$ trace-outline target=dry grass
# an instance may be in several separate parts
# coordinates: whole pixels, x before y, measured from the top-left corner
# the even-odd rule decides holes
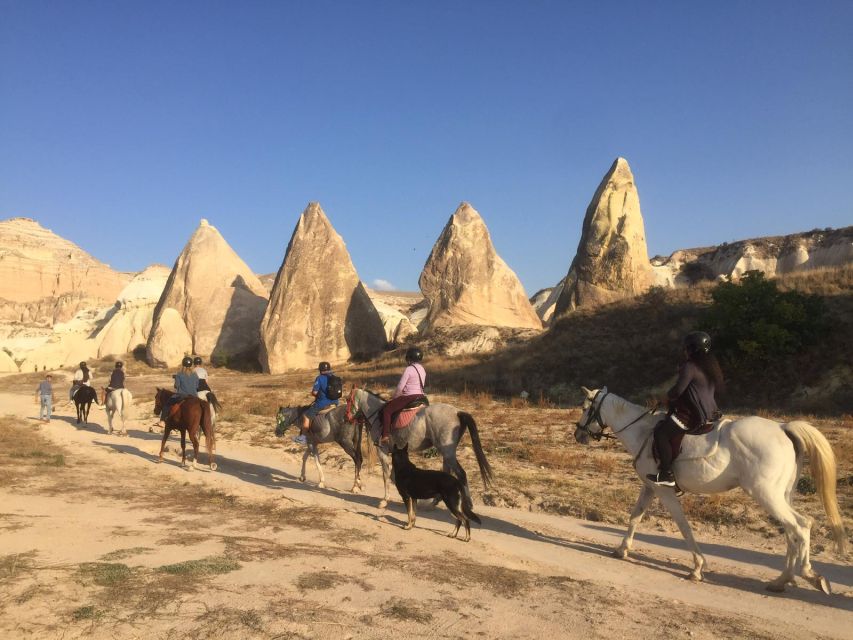
[[[421,603],[415,600],[404,598],[393,597],[387,602],[382,605],[381,611],[382,615],[402,621],[410,621],[422,624],[426,624],[432,621],[433,617],[427,608]]]
[[[11,486],[23,478],[53,474],[66,465],[66,452],[49,441],[34,428],[18,418],[5,417],[0,419],[0,486]]]

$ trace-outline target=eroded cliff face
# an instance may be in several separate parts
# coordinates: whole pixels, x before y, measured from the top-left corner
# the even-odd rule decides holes
[[[801,271],[842,267],[853,263],[853,226],[840,229],[826,229],[782,236],[754,238],[711,247],[679,250],[667,257],[657,256],[651,260],[656,284],[662,286],[687,286],[703,280],[717,280],[728,276],[736,279],[748,270],[760,270],[770,277]]]
[[[228,244],[216,228],[203,219],[175,263],[156,308],[146,349],[146,357],[150,365],[177,366],[185,353],[192,353],[223,362],[230,362],[256,358],[259,346],[258,328],[267,304],[266,289],[245,263]]]
[[[302,214],[295,228],[271,291],[270,302],[262,321],[260,331],[261,340],[260,363],[265,372],[278,373],[297,368],[315,368],[320,361],[328,361],[334,364],[343,362],[354,356],[365,357],[380,353],[386,345],[386,331],[375,307],[357,274],[343,240],[334,229],[319,204],[311,202]]]
[[[132,276],[117,272],[93,257],[73,243],[60,237],[30,218],[13,218],[0,222],[0,321],[46,326],[70,320],[77,312],[103,304],[110,305]]]
[[[515,274],[497,254],[483,219],[471,205],[463,202],[452,215],[435,244],[419,279],[419,285],[427,302],[428,310],[422,324],[427,331],[437,328],[470,325],[535,329],[541,328],[541,322],[529,302],[523,287]]]
[[[578,307],[592,307],[645,292],[654,281],[651,266],[648,258],[643,219],[637,190],[630,167],[624,158],[618,158],[601,181],[586,211],[580,242],[554,309],[555,317]]]

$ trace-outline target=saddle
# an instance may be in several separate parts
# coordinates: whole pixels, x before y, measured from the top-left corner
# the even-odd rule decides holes
[[[708,457],[715,452],[718,445],[722,429],[729,424],[732,420],[722,418],[707,423],[699,428],[688,432],[680,431],[674,434],[670,439],[670,444],[673,462],[679,458],[686,460],[700,459]],[[659,455],[656,443],[653,442],[652,450],[655,461],[659,463]],[[685,441],[685,435],[692,436]]]
[[[429,402],[425,395],[423,397],[416,399],[409,403],[398,411],[393,412],[391,422],[392,429],[398,430],[408,427],[420,411],[427,406],[429,406]]]

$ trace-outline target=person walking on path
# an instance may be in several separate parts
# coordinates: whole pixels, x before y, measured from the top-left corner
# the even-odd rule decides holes
[[[43,381],[40,382],[37,391],[37,400],[40,406],[39,418],[41,421],[49,423],[51,419],[53,398],[52,377],[49,372]]]

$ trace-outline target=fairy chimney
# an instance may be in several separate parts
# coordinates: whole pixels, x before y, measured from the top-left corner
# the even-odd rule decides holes
[[[617,158],[599,185],[586,212],[579,244],[555,308],[554,318],[574,308],[595,306],[645,292],[653,282],[653,274],[648,254],[638,194],[630,167],[624,158]]]
[[[152,365],[177,366],[185,353],[198,354],[227,364],[256,358],[259,344],[258,328],[267,303],[266,291],[256,276],[227,243],[217,229],[203,219],[175,263],[156,308],[146,349],[147,361]]]
[[[429,309],[424,322],[425,329],[466,325],[539,329],[542,325],[518,278],[495,251],[489,232],[481,216],[470,204],[463,202],[452,215],[435,244],[420,276],[419,285],[429,305]]]
[[[265,372],[277,373],[300,368],[315,368],[320,361],[341,363],[354,356],[360,357],[374,355],[385,348],[385,333],[381,319],[357,274],[343,240],[333,227],[318,203],[312,201],[301,215],[289,243],[271,292],[269,304],[261,324],[260,364]]]

